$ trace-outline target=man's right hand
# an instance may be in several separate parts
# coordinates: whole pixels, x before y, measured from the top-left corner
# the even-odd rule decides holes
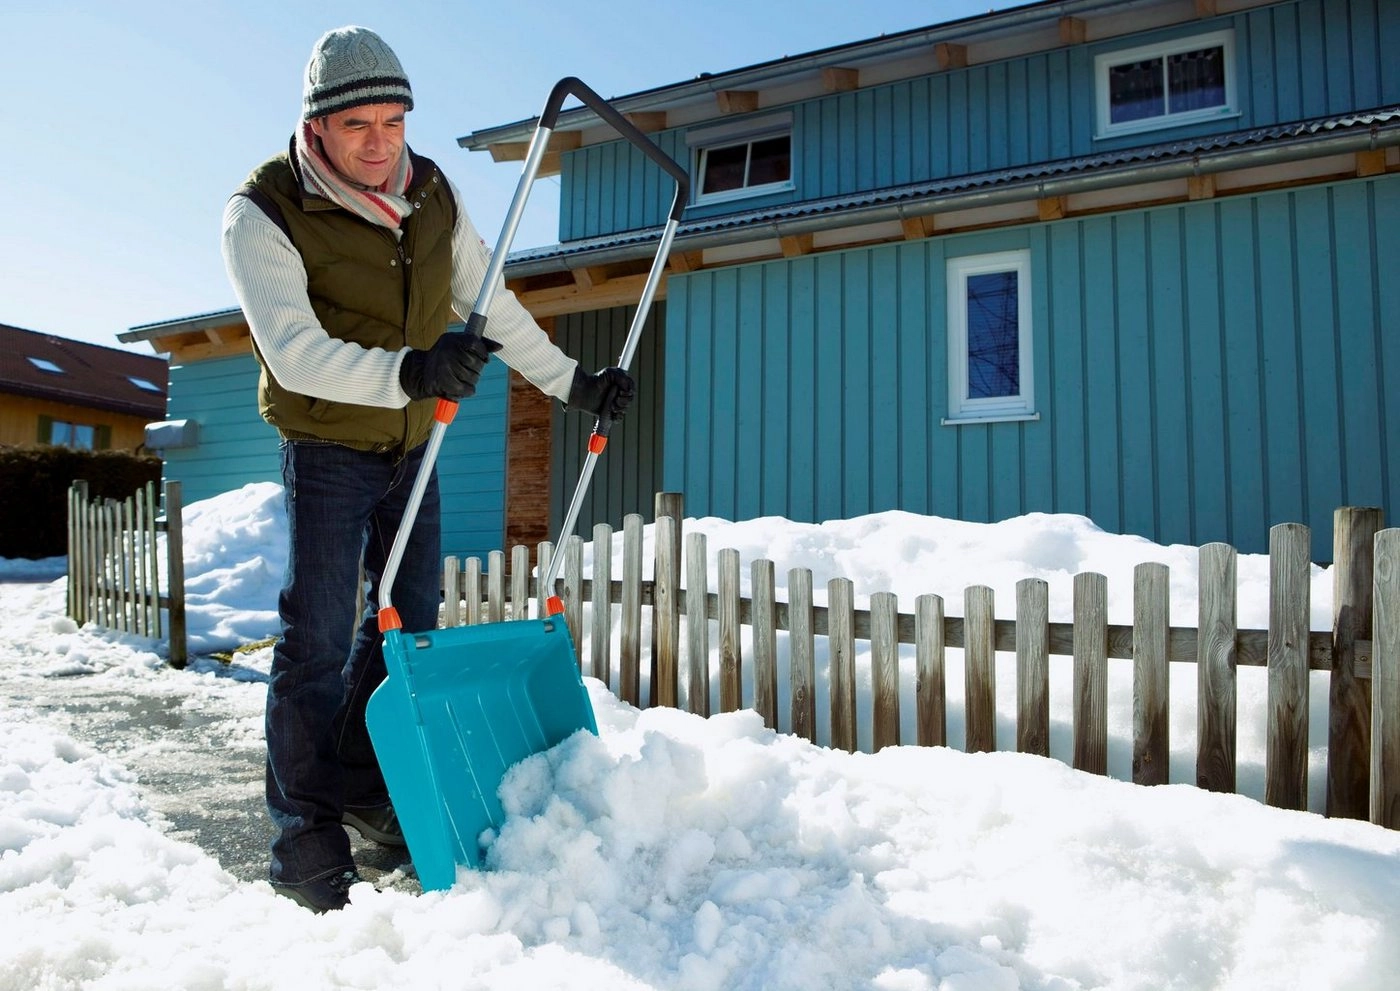
[[[429,350],[410,350],[403,358],[400,368],[400,384],[406,394],[413,400],[432,398],[458,400],[470,397],[474,394],[481,372],[492,353],[500,349],[501,343],[466,332],[446,332]]]

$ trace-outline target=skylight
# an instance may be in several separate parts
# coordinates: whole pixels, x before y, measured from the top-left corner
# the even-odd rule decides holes
[[[63,374],[65,369],[46,359],[31,357],[27,359],[36,367],[45,372]]]
[[[138,388],[148,392],[161,393],[162,389],[153,383],[145,379],[131,376],[127,376],[129,381]]]

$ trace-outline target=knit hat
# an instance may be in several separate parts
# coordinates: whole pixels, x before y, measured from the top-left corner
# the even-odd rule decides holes
[[[327,32],[316,43],[306,68],[303,97],[303,120],[310,120],[354,107],[380,103],[401,103],[410,111],[414,104],[408,80],[396,55],[376,33],[364,27],[347,26]]]

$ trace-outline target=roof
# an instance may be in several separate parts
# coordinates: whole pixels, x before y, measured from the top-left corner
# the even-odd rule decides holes
[[[787,56],[721,72],[702,72],[692,79],[608,99],[608,103],[620,113],[639,113],[661,109],[674,109],[700,102],[712,103],[717,93],[728,90],[783,86],[819,74],[824,67],[858,67],[905,58],[944,42],[963,44],[997,40],[1012,35],[1055,28],[1062,18],[1082,17],[1111,8],[1116,13],[1135,8],[1165,6],[1168,0],[1040,0],[1036,2],[1009,4],[1007,8],[795,55]],[[458,139],[459,147],[480,151],[496,144],[530,140],[535,130],[538,116],[482,129]],[[561,111],[554,132],[583,129],[601,123],[594,111],[580,106]]]
[[[169,366],[164,358],[121,350],[0,324],[0,392],[125,414],[155,418],[165,416]]]
[[[1014,168],[963,175],[681,222],[676,235],[675,250],[693,250],[767,237],[802,233],[842,224],[854,224],[909,217],[942,210],[1060,194],[1140,181],[1207,173],[1285,159],[1313,157],[1362,148],[1400,145],[1400,106],[1248,130],[1128,148]],[[633,230],[513,252],[507,261],[506,276],[517,277],[598,261],[650,255],[662,229]]]

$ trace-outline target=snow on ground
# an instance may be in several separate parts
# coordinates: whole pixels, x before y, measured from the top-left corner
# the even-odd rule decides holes
[[[0,903],[0,989],[528,988],[697,989],[873,988],[882,991],[1006,991],[1010,989],[1393,988],[1400,969],[1400,834],[1367,825],[1269,809],[1248,797],[1207,794],[1180,783],[1148,790],[1025,755],[905,747],[849,756],[765,728],[751,711],[703,719],[675,710],[636,711],[590,681],[600,736],[580,735],[515,767],[501,791],[510,816],[489,850],[489,871],[463,871],[452,891],[420,895],[394,877],[357,888],[346,911],[320,918],[225,870],[213,852],[176,838],[119,745],[82,743],[78,722],[32,700],[158,697],[195,708],[253,763],[268,651],[242,656],[232,669],[206,659],[179,673],[163,665],[159,643],[77,627],[63,615],[63,581],[0,568]],[[1161,559],[1173,567],[1173,623],[1194,626],[1194,551],[1101,533],[1079,517],[1039,516],[984,527],[895,513],[813,527],[773,519],[747,524],[687,520],[687,530],[780,565],[813,567],[819,588],[834,573],[855,579],[859,595],[892,587],[907,607],[920,592],[940,592],[956,615],[965,584],[989,583],[1008,607],[1015,579],[1037,575],[1051,581],[1052,610],[1074,570],[1109,574],[1111,622],[1125,622],[1132,563]],[[283,521],[276,486],[250,486],[186,510],[191,632],[203,651],[272,633]],[[1241,625],[1262,625],[1264,560],[1242,557]],[[1329,615],[1327,574],[1314,577],[1314,622]],[[1242,728],[1253,703],[1241,692]]]

